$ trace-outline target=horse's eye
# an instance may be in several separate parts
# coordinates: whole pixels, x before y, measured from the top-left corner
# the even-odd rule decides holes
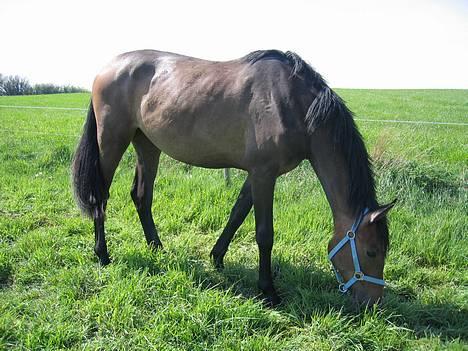
[[[372,258],[376,257],[376,253],[375,251],[371,251],[367,250],[366,252],[367,256],[371,257]]]

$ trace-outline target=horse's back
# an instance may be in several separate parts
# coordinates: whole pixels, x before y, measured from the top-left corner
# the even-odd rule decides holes
[[[290,69],[282,62],[271,60],[265,63],[252,65],[240,60],[221,62],[203,60],[171,53],[149,50],[142,50],[119,55],[97,76],[93,88],[93,98],[97,110],[101,109],[105,113],[109,110],[120,111],[120,116],[115,115],[105,122],[109,124],[125,124],[129,131],[139,129],[160,149],[171,156],[184,162],[206,167],[234,167],[249,169],[260,152],[267,153],[274,149],[291,126],[286,127],[284,121],[279,115],[283,101],[291,101],[290,76]],[[300,123],[293,123],[294,128],[300,128]]]

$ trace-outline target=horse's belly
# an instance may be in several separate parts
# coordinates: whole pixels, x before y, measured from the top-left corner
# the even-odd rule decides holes
[[[232,128],[229,133],[223,128],[207,125],[203,123],[197,123],[189,131],[185,124],[172,123],[168,125],[156,125],[156,123],[152,123],[148,126],[141,128],[147,137],[163,152],[173,158],[182,162],[202,167],[211,168],[215,168],[232,167],[243,168],[244,142],[241,135],[234,135]]]
[[[200,143],[194,142],[187,142],[181,139],[175,139],[167,140],[169,139],[155,137],[153,142],[160,150],[175,159],[185,163],[201,167],[210,168],[224,168],[231,167],[242,168],[242,162],[236,159],[233,155],[218,149],[212,148],[208,145],[200,145]],[[179,142],[185,144],[182,146],[173,144]]]

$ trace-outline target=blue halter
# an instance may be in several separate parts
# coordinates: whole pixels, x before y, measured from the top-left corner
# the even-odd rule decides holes
[[[329,252],[328,257],[331,263],[337,279],[339,283],[339,287],[338,288],[340,292],[345,293],[349,290],[349,288],[353,285],[358,281],[364,281],[378,285],[385,286],[385,280],[366,275],[361,271],[358,255],[356,247],[355,239],[357,231],[365,215],[369,212],[369,208],[365,208],[359,215],[353,224],[351,228],[345,235],[343,239]],[[346,283],[338,271],[333,264],[332,259],[344,246],[348,242],[350,243],[353,262],[354,268],[354,273],[352,277]]]

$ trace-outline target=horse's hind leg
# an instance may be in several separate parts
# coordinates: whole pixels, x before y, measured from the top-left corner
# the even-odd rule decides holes
[[[224,265],[223,261],[226,253],[235,233],[243,222],[253,206],[250,180],[249,176],[244,183],[233,208],[232,208],[228,222],[222,233],[211,251],[210,255],[216,268],[221,269]]]
[[[108,265],[110,261],[106,243],[104,226],[106,205],[109,197],[109,190],[116,170],[119,163],[133,136],[134,131],[125,124],[110,127],[103,125],[98,130],[97,137],[99,141],[100,156],[99,157],[99,163],[102,174],[103,198],[103,204],[97,208],[93,216],[94,220],[95,238],[95,245],[94,250],[102,265]],[[108,114],[106,118],[111,119],[113,115]]]
[[[160,155],[160,151],[142,132],[138,130],[135,135],[133,142],[137,155],[137,162],[131,195],[139,216],[147,242],[150,247],[157,248],[162,247],[154,222],[151,209],[153,198],[153,188],[159,162]]]
[[[95,253],[98,257],[101,265],[106,265],[111,262],[109,256],[105,237],[104,226],[104,209],[100,210],[96,210],[94,217],[95,244],[94,249]]]

